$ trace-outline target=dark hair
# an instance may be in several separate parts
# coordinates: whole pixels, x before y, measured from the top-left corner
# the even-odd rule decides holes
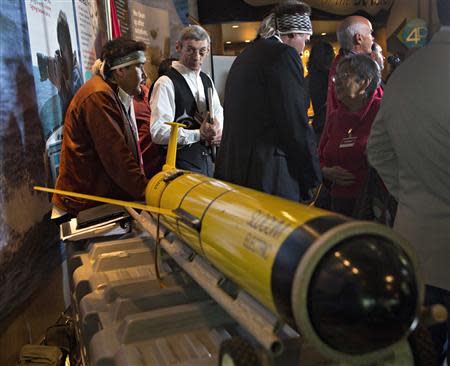
[[[308,70],[310,72],[329,71],[331,67],[335,54],[332,45],[329,43],[321,41],[313,44],[311,49],[307,64]]]
[[[376,62],[368,55],[364,54],[350,54],[342,59],[339,63],[336,70],[336,74],[339,74],[345,67],[345,72],[349,72],[357,76],[358,79],[363,80],[371,80],[371,81],[365,92],[366,93],[366,97],[370,97],[375,91],[378,87],[381,81],[381,74],[380,69]]]
[[[372,44],[371,48],[372,52],[378,52],[378,49],[382,50],[381,46],[376,42],[374,41]]]
[[[61,50],[61,46],[65,46],[65,47],[69,48],[71,56],[73,53],[71,41],[71,37],[68,23],[66,14],[62,11],[60,11],[58,16],[57,23],[57,37],[60,48]]]
[[[450,25],[450,0],[437,0],[437,6],[438,14],[441,25],[448,26]]]
[[[278,5],[270,11],[272,12],[270,13],[274,13],[276,17],[279,17],[283,15],[288,15],[297,14],[308,15],[308,17],[311,13],[311,7],[307,4],[301,1],[287,1]]]
[[[162,60],[158,68],[158,77],[166,74],[170,69],[173,61],[177,61],[177,58],[167,58],[163,60]]]
[[[110,67],[112,61],[118,58],[123,57],[133,52],[138,51],[145,51],[146,47],[145,43],[137,41],[122,37],[108,41],[104,46],[102,50],[101,59],[105,61],[104,75],[109,78],[111,72]]]

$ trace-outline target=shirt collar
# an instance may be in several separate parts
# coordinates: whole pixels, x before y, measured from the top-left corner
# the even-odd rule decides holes
[[[119,98],[126,109],[128,111],[132,101],[132,96],[131,96],[124,91],[124,90],[119,87],[118,90],[118,94]]]
[[[282,39],[277,35],[276,34],[272,36],[274,38],[280,42],[283,43]]]
[[[201,70],[197,71],[195,71],[187,67],[179,61],[175,61],[173,62],[172,63],[172,67],[174,68],[179,72],[183,74],[190,74],[199,75]]]

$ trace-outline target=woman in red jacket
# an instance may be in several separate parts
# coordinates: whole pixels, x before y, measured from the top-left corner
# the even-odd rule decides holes
[[[367,162],[366,151],[367,142],[373,121],[379,109],[381,98],[375,91],[378,87],[381,79],[379,67],[369,56],[361,54],[354,54],[342,59],[338,65],[333,81],[338,103],[338,108],[332,112],[326,125],[319,144],[319,152],[320,162],[325,183],[329,186],[331,198],[331,209],[336,212],[351,216],[357,199],[365,181],[369,167]]]

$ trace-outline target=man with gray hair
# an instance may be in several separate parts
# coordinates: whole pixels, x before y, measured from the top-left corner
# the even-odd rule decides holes
[[[150,123],[150,132],[154,143],[167,146],[171,128],[163,123],[174,121],[184,124],[188,127],[179,130],[177,158],[176,164],[177,168],[198,172],[212,177],[214,167],[213,162],[212,148],[220,143],[223,120],[223,110],[220,104],[217,92],[210,77],[201,71],[201,66],[210,49],[210,38],[207,32],[201,27],[197,25],[192,25],[183,29],[176,44],[176,49],[179,54],[179,61],[174,61],[170,70],[156,81],[150,99],[151,116]],[[209,88],[212,92],[212,103],[208,101],[210,97]],[[212,111],[208,106],[212,105]]]
[[[341,47],[338,54],[335,59],[329,73],[327,101],[327,111],[326,124],[332,112],[337,108],[338,104],[332,81],[335,74],[337,65],[342,58],[349,54],[365,54],[370,55],[372,51],[372,45],[374,41],[372,23],[366,18],[361,16],[349,16],[342,21],[337,30],[337,38]],[[382,97],[383,94],[381,86],[376,91],[378,97]]]
[[[308,201],[315,188],[320,184],[321,176],[313,130],[309,125],[306,111],[303,69],[301,58],[305,45],[312,34],[312,27],[310,19],[310,7],[303,2],[292,1],[283,3],[274,8],[269,16],[263,20],[256,40],[251,44],[237,57],[230,70],[227,81],[225,93],[225,110],[224,133],[216,164],[216,177],[237,184],[296,201]]]
[[[349,16],[342,21],[337,31],[337,38],[342,50],[346,53],[361,53],[370,54],[372,45],[374,38],[372,35],[373,31],[371,22],[363,16]]]

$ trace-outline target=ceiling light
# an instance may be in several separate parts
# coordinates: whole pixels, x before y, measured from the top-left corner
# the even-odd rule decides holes
[[[324,36],[328,34],[326,32],[322,32],[321,35],[322,36]]]
[[[235,29],[239,28],[239,25],[232,25],[232,28]]]

